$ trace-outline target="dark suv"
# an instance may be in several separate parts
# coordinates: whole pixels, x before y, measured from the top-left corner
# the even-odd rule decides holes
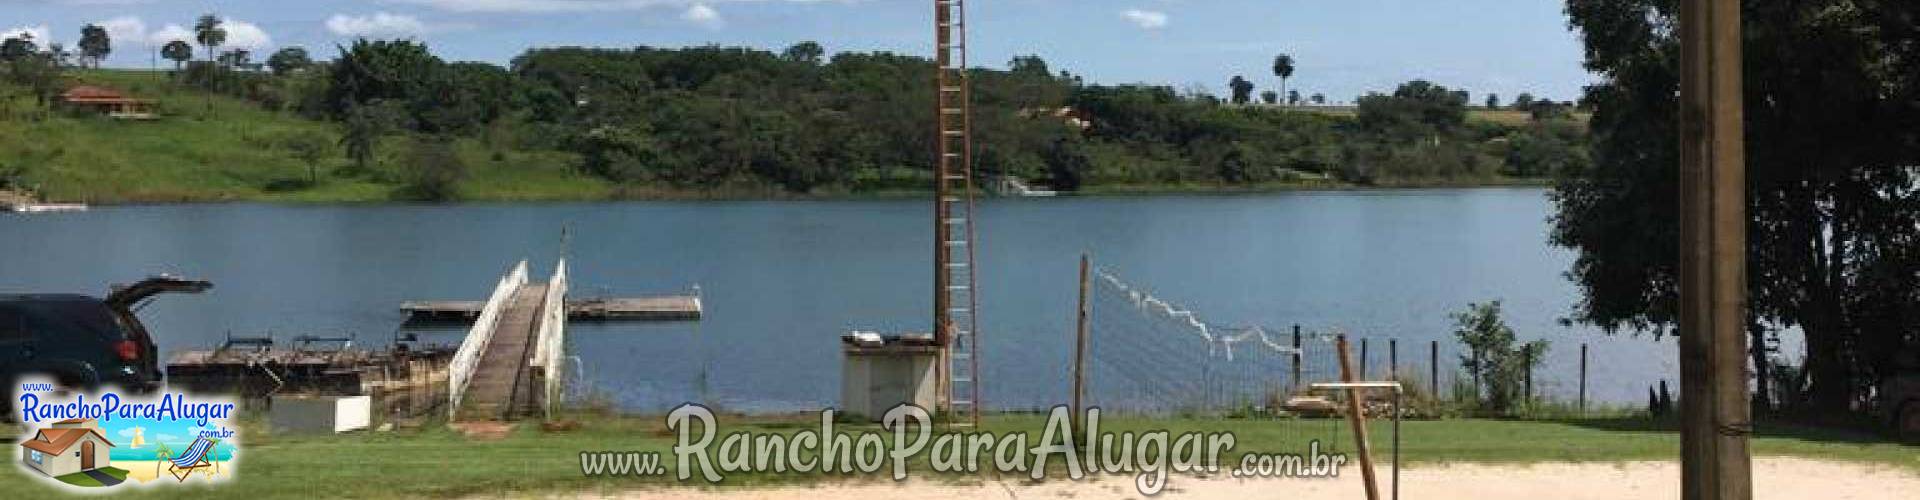
[[[117,286],[104,299],[72,294],[0,294],[0,380],[14,387],[23,376],[47,377],[66,388],[93,388],[108,384],[132,391],[145,391],[157,386],[161,378],[157,349],[150,334],[134,313],[144,301],[157,294],[172,292],[198,293],[212,288],[210,283],[162,275],[129,285]]]

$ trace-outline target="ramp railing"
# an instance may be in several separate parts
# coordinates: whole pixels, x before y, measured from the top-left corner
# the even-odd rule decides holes
[[[449,366],[449,418],[455,418],[472,377],[491,341],[501,314],[516,291],[527,282],[527,262],[523,259],[502,278],[489,298]]]
[[[546,417],[551,419],[562,393],[561,383],[564,378],[565,330],[568,314],[566,302],[568,273],[565,259],[561,259],[548,283],[541,309],[534,353],[531,362],[536,380],[543,382],[544,396],[541,401]]]

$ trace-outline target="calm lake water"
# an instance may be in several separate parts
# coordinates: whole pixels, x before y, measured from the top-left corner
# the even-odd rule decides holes
[[[365,344],[385,343],[401,323],[400,301],[423,299],[481,299],[512,262],[531,257],[535,279],[544,279],[560,250],[560,226],[570,225],[574,296],[681,292],[699,285],[709,314],[698,324],[573,324],[572,347],[592,388],[635,410],[657,410],[692,399],[750,412],[826,407],[839,398],[839,335],[848,330],[925,331],[931,302],[929,203],[916,200],[854,201],[308,206],[238,204],[106,207],[83,213],[0,217],[0,292],[104,292],[107,285],[163,271],[213,280],[218,286],[205,296],[164,296],[143,312],[164,351],[215,346],[227,335],[354,334]],[[1469,303],[1501,298],[1519,335],[1555,342],[1537,386],[1571,398],[1580,342],[1592,343],[1591,396],[1601,401],[1644,402],[1647,384],[1676,372],[1672,341],[1602,336],[1593,330],[1557,324],[1578,297],[1563,275],[1573,255],[1545,244],[1550,203],[1539,188],[1286,193],[1257,195],[988,200],[980,210],[983,367],[991,407],[1037,407],[1064,400],[1079,253],[1092,250],[1097,264],[1219,323],[1344,330],[1356,336],[1402,339],[1402,359],[1425,359],[1426,340],[1449,338],[1449,314]]]

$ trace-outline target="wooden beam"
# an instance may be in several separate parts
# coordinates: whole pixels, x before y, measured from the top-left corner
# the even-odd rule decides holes
[[[1747,435],[1751,432],[1745,354],[1746,237],[1743,106],[1739,0],[1682,0],[1678,21],[1681,46],[1679,203],[1681,251],[1679,269],[1682,447],[1682,497],[1689,500],[1745,500],[1753,496]]]
[[[1360,388],[1348,387],[1347,392],[1348,418],[1352,427],[1364,483],[1368,500],[1380,500],[1379,492],[1375,472],[1372,461],[1362,401],[1364,393]],[[1349,344],[1346,336],[1342,334],[1337,337],[1336,347],[1341,371],[1341,381],[1347,384],[1356,383],[1353,365],[1349,351]]]

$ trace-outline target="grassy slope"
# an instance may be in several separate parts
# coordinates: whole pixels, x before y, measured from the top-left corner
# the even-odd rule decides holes
[[[579,474],[579,451],[668,451],[674,442],[658,418],[589,418],[583,430],[550,434],[524,429],[503,441],[475,442],[443,430],[320,437],[248,436],[234,483],[214,488],[195,486],[132,490],[153,496],[206,498],[413,497],[446,497],[658,487],[676,484],[671,478],[584,478]],[[1544,421],[1455,420],[1406,422],[1402,458],[1412,464],[1452,462],[1513,463],[1552,461],[1606,462],[1672,459],[1678,455],[1678,436],[1668,427],[1637,419],[1614,420]],[[1920,455],[1913,446],[1879,442],[1872,436],[1824,430],[1762,426],[1752,445],[1756,456],[1785,455],[1886,465],[1920,473]],[[1236,432],[1237,452],[1304,452],[1304,439],[1352,439],[1339,421],[1153,420],[1104,420],[1102,430],[1170,429]],[[816,428],[816,423],[761,418],[751,421],[723,418],[720,431],[789,432],[797,427]],[[1036,416],[996,416],[984,428],[994,433],[1033,432],[1029,445],[1037,444],[1044,421]],[[809,474],[731,474],[727,484],[743,485],[834,480],[836,476]],[[18,468],[0,468],[0,482],[24,485],[23,495],[48,490],[41,482],[17,482]],[[1387,454],[1391,433],[1387,423],[1375,423],[1373,431],[1376,452]],[[923,475],[927,469],[923,461],[914,471]],[[1339,450],[1351,449],[1351,441],[1342,441]],[[668,453],[665,463],[672,468],[673,457]],[[840,426],[869,429],[874,426]]]
[[[75,82],[106,84],[155,101],[163,119],[153,122],[126,122],[56,113],[42,121],[25,116],[32,103],[19,101],[13,104],[14,116],[0,117],[0,162],[25,168],[25,184],[39,187],[48,200],[104,203],[251,200],[288,201],[383,201],[397,188],[398,162],[411,138],[396,135],[382,142],[382,174],[345,178],[328,174],[347,163],[338,150],[321,165],[322,179],[318,187],[281,191],[269,190],[268,185],[306,178],[307,166],[278,145],[281,138],[294,134],[317,134],[337,140],[338,130],[329,124],[267,110],[237,99],[216,97],[168,83],[162,74],[132,71],[81,71],[70,76]],[[465,198],[484,200],[602,199],[611,191],[607,183],[571,172],[572,156],[555,152],[503,152],[497,160],[491,150],[469,139],[458,145],[471,173],[462,193]]]

